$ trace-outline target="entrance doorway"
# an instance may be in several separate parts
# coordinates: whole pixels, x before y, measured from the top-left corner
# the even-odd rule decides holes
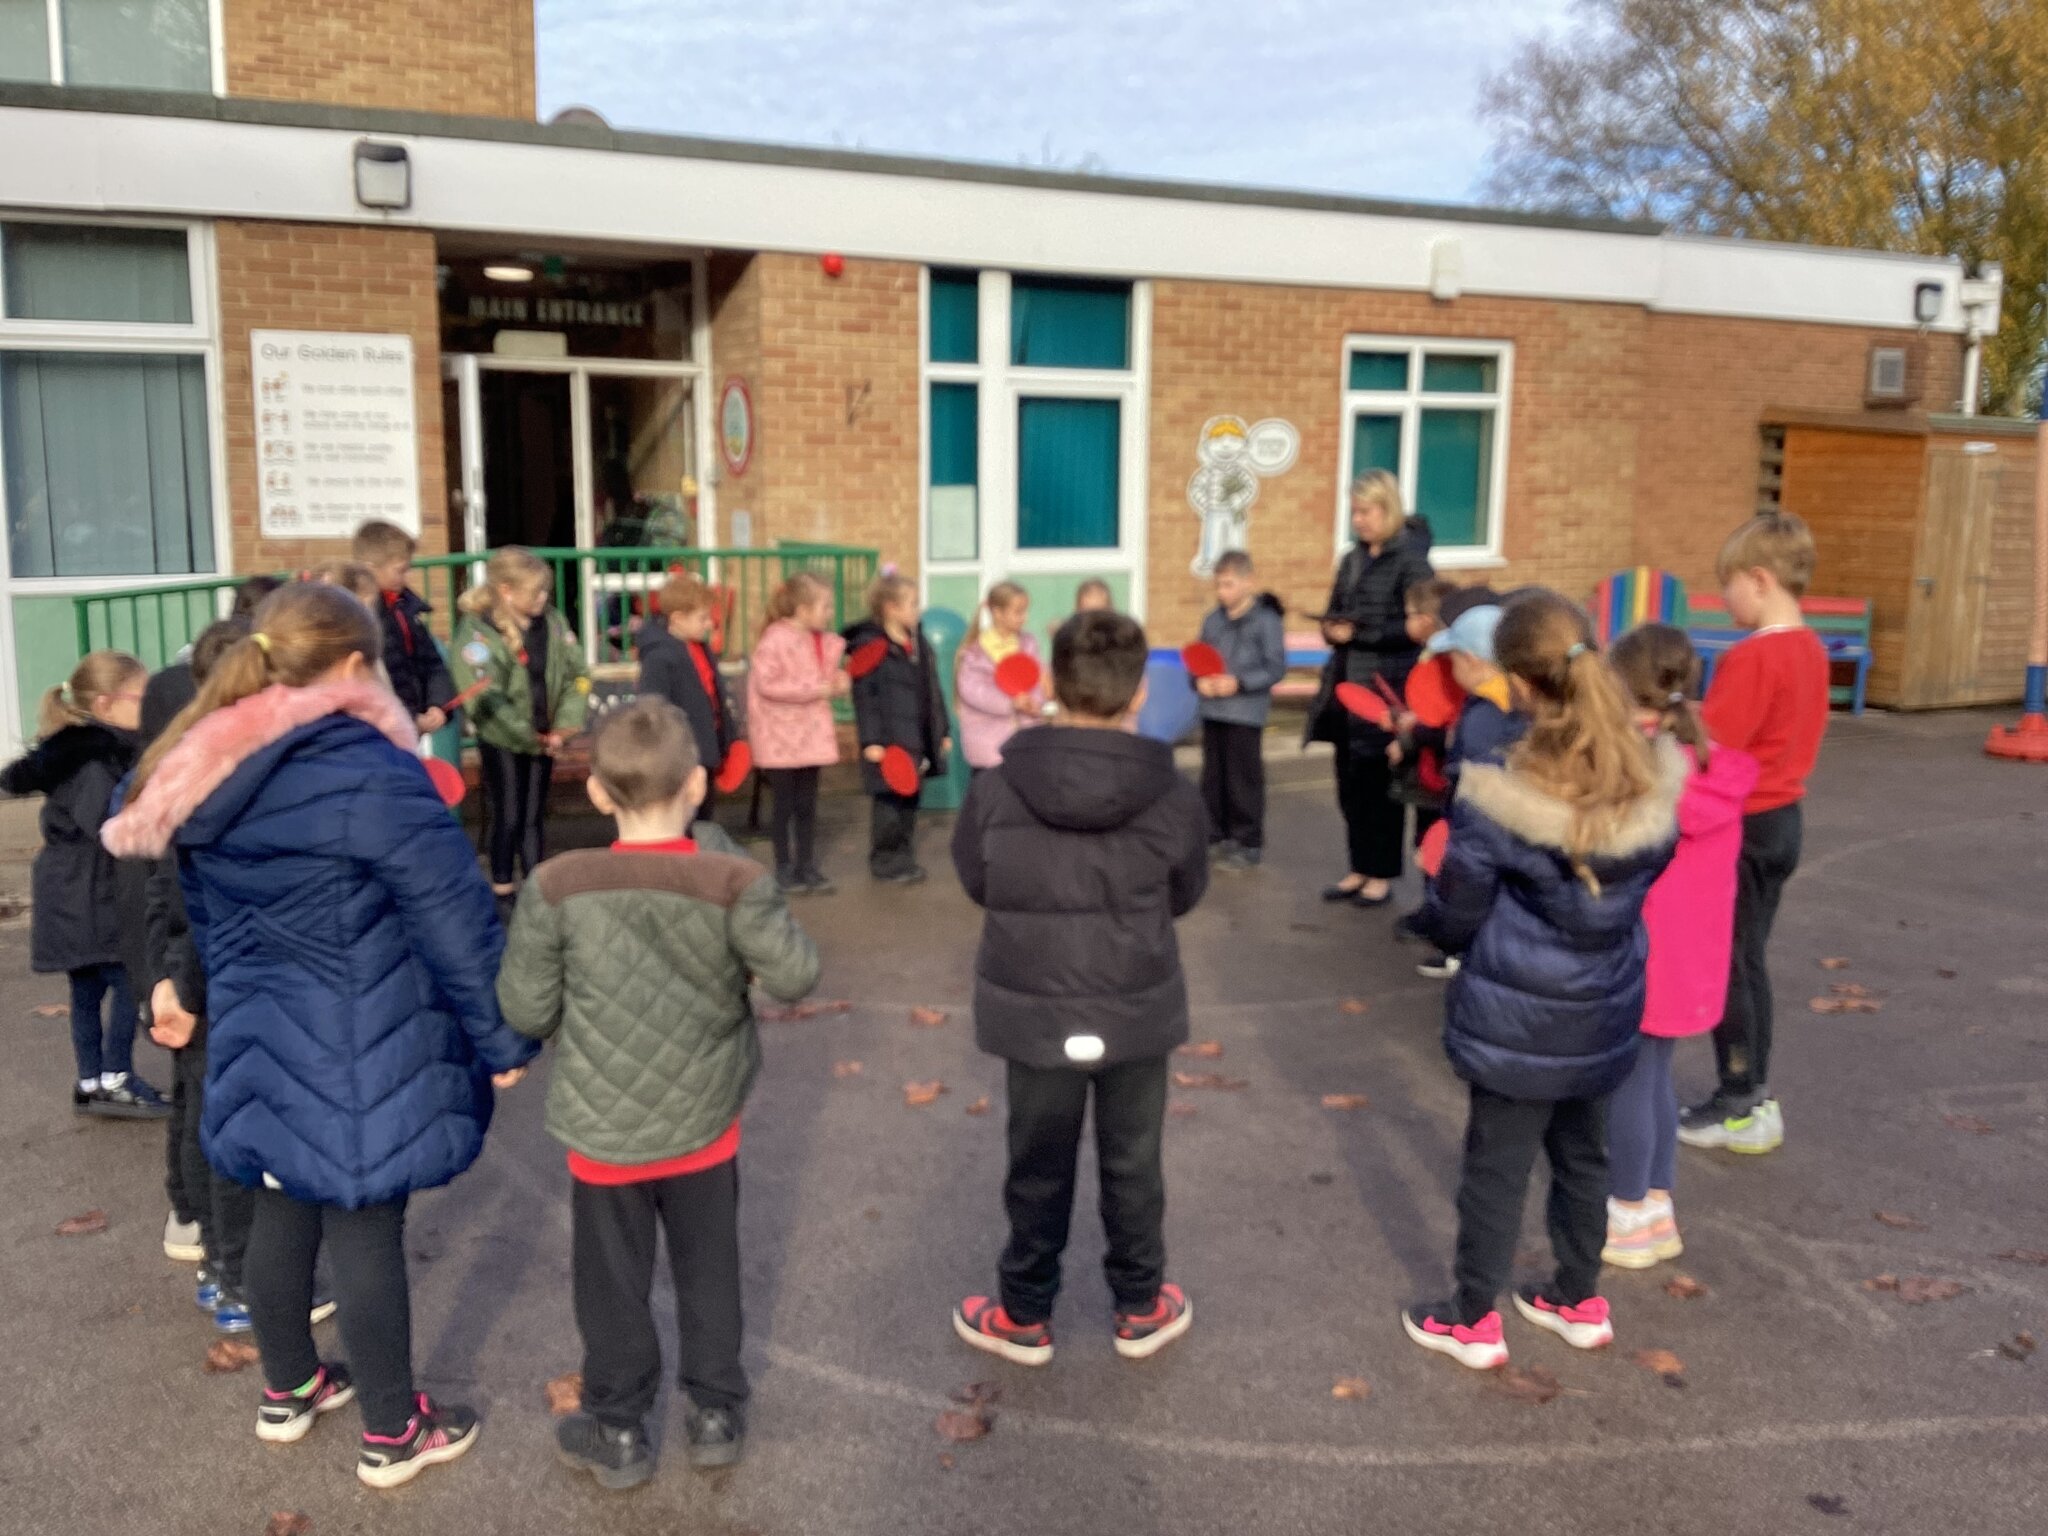
[[[577,541],[571,378],[563,374],[531,374],[490,370],[481,378],[481,411],[484,442],[485,546],[575,547]]]

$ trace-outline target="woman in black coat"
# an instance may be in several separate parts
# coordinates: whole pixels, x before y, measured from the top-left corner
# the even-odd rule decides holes
[[[1344,711],[1333,695],[1338,684],[1347,681],[1369,686],[1376,676],[1401,690],[1420,653],[1408,632],[1405,599],[1409,587],[1432,578],[1427,524],[1403,515],[1397,480],[1383,469],[1360,476],[1352,487],[1352,528],[1357,541],[1340,562],[1321,628],[1331,649],[1305,739],[1333,742],[1338,802],[1346,823],[1349,858],[1348,874],[1323,892],[1325,899],[1378,907],[1390,899],[1390,882],[1402,873],[1405,806],[1391,796],[1393,773],[1386,756],[1389,734]]]

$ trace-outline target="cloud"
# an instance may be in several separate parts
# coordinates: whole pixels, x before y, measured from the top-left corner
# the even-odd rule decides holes
[[[1355,0],[826,0],[537,0],[541,115],[574,103],[596,108],[618,126],[790,144],[835,145],[1005,163],[1077,163],[1091,156],[1116,173],[1447,200],[1468,199],[1482,170],[1488,136],[1473,114],[1480,77],[1509,57],[1517,39],[1565,17],[1572,0],[1439,0],[1427,6]]]

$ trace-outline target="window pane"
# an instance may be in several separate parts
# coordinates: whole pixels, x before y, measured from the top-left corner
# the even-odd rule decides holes
[[[1120,405],[1114,400],[1026,399],[1018,403],[1018,547],[1025,549],[1112,548],[1119,543]]]
[[[1460,355],[1428,355],[1424,358],[1422,388],[1426,392],[1493,393],[1498,389],[1498,360],[1490,356]]]
[[[10,352],[0,355],[0,453],[4,453],[8,534],[14,576],[155,575],[214,570],[204,368],[199,357]]]
[[[65,84],[205,92],[213,90],[207,0],[63,0]]]
[[[0,0],[0,80],[48,83],[50,79],[46,0]]]
[[[192,315],[186,232],[179,230],[147,230],[77,225],[9,224],[0,229],[0,265],[5,275],[5,314],[15,319],[117,321],[190,324]]]
[[[1012,363],[1018,366],[1123,369],[1129,367],[1129,286],[1019,277],[1013,282],[1011,303]]]
[[[1480,546],[1488,541],[1487,515],[1492,479],[1494,412],[1490,410],[1426,410],[1421,413],[1415,510],[1428,518],[1438,546]]]
[[[1349,389],[1363,391],[1406,391],[1408,387],[1409,355],[1404,352],[1353,352],[1350,359]]]
[[[972,363],[978,360],[978,275],[971,272],[945,271],[934,269],[930,277],[929,349],[931,362]]]
[[[929,483],[936,486],[973,485],[978,482],[977,387],[969,384],[937,383],[931,386]]]
[[[1396,416],[1380,416],[1360,415],[1353,420],[1353,479],[1373,469],[1384,469],[1398,476],[1400,471],[1401,419]]]

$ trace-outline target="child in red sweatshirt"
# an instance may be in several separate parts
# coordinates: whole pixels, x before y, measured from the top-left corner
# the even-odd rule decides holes
[[[1765,513],[1739,527],[1720,551],[1718,574],[1733,622],[1752,632],[1720,658],[1702,713],[1713,741],[1756,758],[1761,772],[1745,803],[1726,1013],[1713,1033],[1720,1081],[1713,1097],[1683,1112],[1679,1139],[1691,1146],[1760,1154],[1775,1150],[1784,1140],[1783,1114],[1767,1085],[1773,1030],[1767,947],[1783,888],[1800,862],[1803,800],[1828,720],[1829,660],[1823,643],[1804,622],[1798,602],[1811,577],[1816,550],[1807,524],[1790,513]]]

